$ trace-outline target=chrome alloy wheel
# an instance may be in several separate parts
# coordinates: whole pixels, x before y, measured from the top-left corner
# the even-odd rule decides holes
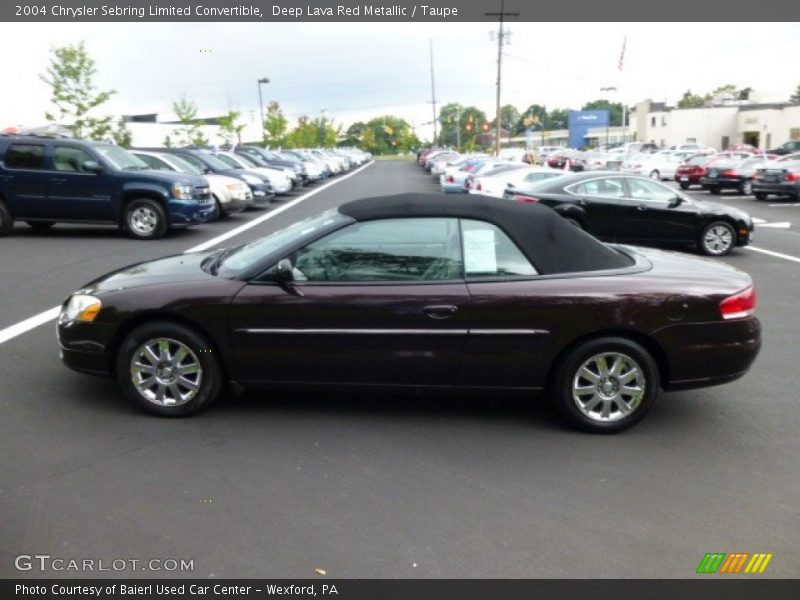
[[[708,229],[703,236],[703,244],[709,253],[715,255],[721,255],[726,253],[731,247],[733,243],[733,234],[728,226],[719,224]]]
[[[628,355],[616,352],[603,352],[587,358],[577,371],[572,383],[572,398],[582,414],[595,421],[604,422],[616,421],[632,413],[639,407],[645,394],[646,382],[644,373],[640,365]]]
[[[140,206],[131,212],[128,218],[128,224],[133,231],[140,235],[146,236],[153,233],[157,226],[159,217],[154,210],[146,206]]]
[[[161,406],[175,406],[187,403],[199,392],[203,376],[202,368],[196,354],[183,343],[173,339],[163,338],[156,338],[143,343],[133,355],[130,367],[131,380],[139,394],[148,401]]]

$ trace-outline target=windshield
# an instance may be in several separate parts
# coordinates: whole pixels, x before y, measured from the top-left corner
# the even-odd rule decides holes
[[[226,168],[230,168],[239,169],[243,166],[238,162],[232,156],[228,155],[220,154],[212,156],[217,160],[225,164]]]
[[[113,168],[120,170],[134,170],[149,169],[148,165],[143,161],[128,151],[116,146],[101,144],[103,145],[95,145],[94,148]]]
[[[334,229],[352,220],[333,209],[295,223],[281,230],[268,235],[248,244],[228,249],[221,254],[216,265],[216,274],[222,277],[233,278],[248,271],[260,262],[289,244],[313,239],[321,232]]]
[[[197,175],[202,175],[203,171],[180,156],[174,155],[159,155],[157,156],[175,167],[179,171],[183,173]]]

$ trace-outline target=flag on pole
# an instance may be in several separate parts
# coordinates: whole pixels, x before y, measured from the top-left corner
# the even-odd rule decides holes
[[[623,66],[624,58],[626,47],[627,36],[625,36],[623,43],[621,52],[618,65],[618,69],[622,72]]]

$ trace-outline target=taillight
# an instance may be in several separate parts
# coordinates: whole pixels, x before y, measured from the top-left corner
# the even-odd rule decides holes
[[[447,182],[452,183],[454,183],[454,177],[451,173],[447,178]]]
[[[732,169],[728,169],[723,171],[721,175],[724,177],[738,177],[739,175],[737,171]]]
[[[540,200],[537,198],[525,195],[515,195],[511,198],[516,202],[521,203],[538,203]]]
[[[792,172],[787,172],[783,179],[786,181],[790,181],[792,182],[800,180],[800,176],[796,173]]]
[[[751,286],[744,290],[721,301],[719,307],[722,318],[727,320],[732,319],[737,319],[751,316],[754,314],[757,302],[755,288]]]
[[[475,187],[476,190],[478,191],[482,191],[482,186],[480,182],[478,182]]]

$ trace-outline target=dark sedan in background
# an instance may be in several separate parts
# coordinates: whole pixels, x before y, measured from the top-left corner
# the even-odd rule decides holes
[[[800,160],[795,161],[783,161],[774,163],[758,170],[754,177],[753,184],[753,192],[757,200],[765,200],[771,195],[800,199]]]
[[[64,302],[58,324],[59,345],[65,365],[82,372],[116,376],[125,395],[140,407],[161,416],[185,416],[210,404],[227,384],[236,389],[266,387],[365,389],[371,388],[548,391],[558,410],[572,424],[588,431],[613,432],[637,423],[653,404],[659,388],[682,389],[726,383],[746,373],[760,349],[760,325],[754,314],[756,299],[751,277],[729,266],[663,251],[607,246],[543,206],[504,202],[489,197],[412,194],[353,201],[245,245],[166,258],[130,266],[90,282]]]
[[[705,254],[716,256],[727,254],[736,246],[747,245],[750,241],[754,225],[751,217],[745,212],[721,204],[695,200],[661,183],[648,178],[611,172],[588,172],[570,175],[506,191],[505,198],[528,203],[541,203],[554,209],[571,223],[604,240],[620,242],[658,244],[694,244]]]
[[[764,167],[770,162],[761,156],[740,160],[723,161],[710,166],[700,180],[701,186],[706,190],[716,195],[723,189],[733,189],[744,195],[749,195],[753,193],[753,178],[757,170]]]

